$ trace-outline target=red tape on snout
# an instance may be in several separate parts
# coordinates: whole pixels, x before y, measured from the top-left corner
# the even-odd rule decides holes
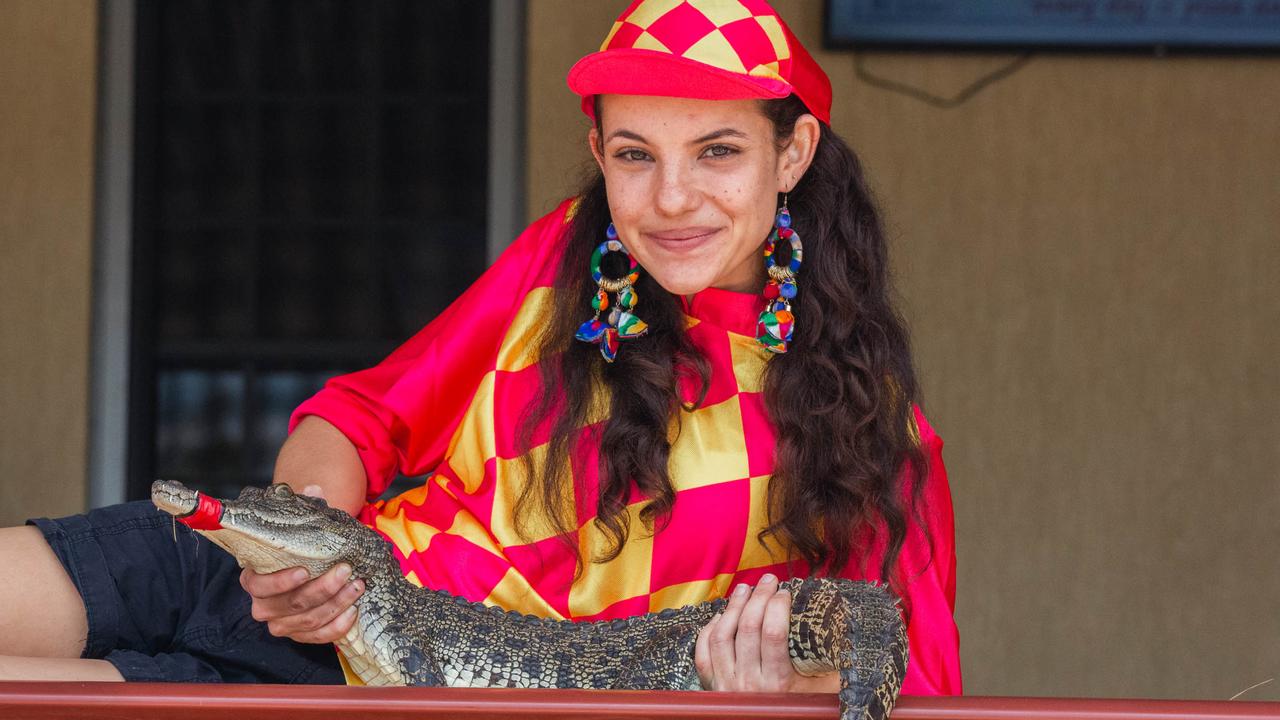
[[[222,529],[221,520],[223,509],[221,502],[198,491],[197,495],[198,503],[196,509],[184,516],[178,518],[179,521],[195,530],[215,530]]]

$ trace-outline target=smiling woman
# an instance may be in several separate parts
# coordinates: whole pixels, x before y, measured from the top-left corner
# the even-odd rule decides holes
[[[707,101],[694,99],[641,96],[607,95],[600,98],[599,126],[592,128],[589,143],[607,184],[611,217],[624,244],[666,291],[687,297],[709,287],[746,293],[763,287],[766,279],[760,251],[773,223],[777,194],[789,192],[807,169],[817,145],[819,121],[807,114],[800,118],[794,133],[779,147],[775,129],[756,100]]]
[[[939,439],[924,419],[905,326],[893,306],[884,233],[855,155],[830,129],[830,83],[773,9],[761,0],[638,0],[623,12],[600,50],[574,66],[568,81],[593,121],[587,139],[600,170],[577,195],[528,228],[484,276],[434,321],[374,368],[335,378],[295,411],[274,479],[324,496],[392,541],[403,573],[413,582],[524,613],[575,621],[618,618],[730,596],[726,610],[699,633],[694,659],[705,688],[766,691],[835,691],[838,677],[799,675],[787,652],[790,599],[778,580],[807,574],[885,580],[902,598],[910,645],[905,694],[960,693],[952,510]],[[235,563],[220,554],[105,565],[85,559],[126,554],[116,537],[173,550],[168,527],[141,521],[146,509],[126,507],[39,525],[86,603],[63,581],[68,628],[87,618],[89,641],[62,639],[111,664],[126,679],[244,678],[247,669],[231,657],[271,657],[258,679],[297,681],[330,678],[314,646],[273,643],[265,635],[313,644],[333,642],[351,629],[361,581],[341,566],[311,581],[295,571],[241,577],[253,600],[223,597]],[[162,652],[113,647],[116,617],[138,617],[142,594],[100,593],[117,585],[112,572],[180,590],[195,585],[203,637],[218,637],[218,648],[182,646]],[[386,502],[375,500],[398,474],[429,477],[422,486]],[[15,621],[7,640],[37,641]],[[34,611],[29,600],[14,596],[17,617]]]
[[[648,573],[650,607],[701,600],[747,582],[722,618],[702,632],[697,659],[706,687],[744,690],[830,690],[833,678],[802,678],[791,672],[779,631],[786,621],[786,599],[774,597],[773,578],[814,573],[887,580],[903,597],[912,647],[904,694],[961,692],[954,606],[954,558],[951,502],[938,440],[921,413],[906,331],[892,304],[884,235],[855,155],[799,98],[719,100],[604,94],[577,87],[594,122],[588,140],[601,172],[580,192],[553,284],[556,307],[585,306],[601,283],[581,270],[608,226],[642,267],[635,283],[648,333],[623,343],[612,363],[571,339],[576,316],[552,314],[533,356],[558,360],[539,364],[539,386],[559,391],[540,395],[525,418],[517,447],[545,451],[523,455],[525,483],[515,512],[546,513],[562,534],[594,524],[593,543],[578,546],[581,575],[622,583],[612,572]],[[780,347],[770,344],[764,318],[794,305],[794,339]],[[559,497],[581,493],[583,476],[596,497],[593,514],[555,515]],[[786,236],[804,237],[804,273],[772,257]],[[664,556],[676,539],[704,557],[694,562]],[[599,461],[599,472],[578,460],[586,445]],[[635,548],[649,545],[655,554],[637,561]],[[748,484],[740,496],[728,490],[736,481]]]

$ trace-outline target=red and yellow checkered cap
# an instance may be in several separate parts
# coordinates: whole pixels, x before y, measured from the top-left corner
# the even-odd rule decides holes
[[[602,94],[648,95],[708,99],[782,98],[795,93],[815,117],[829,124],[832,93],[828,77],[770,5],[763,0],[635,0],[617,19],[599,51],[582,58],[569,72],[568,85],[583,98],[583,111],[594,119],[594,96]]]

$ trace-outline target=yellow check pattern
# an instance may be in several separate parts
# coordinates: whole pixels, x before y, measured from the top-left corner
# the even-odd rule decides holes
[[[752,0],[642,0],[637,2],[616,21],[599,49],[641,49],[673,54],[730,72],[783,80],[784,65],[790,62],[792,55],[786,36],[773,10],[764,3]]]

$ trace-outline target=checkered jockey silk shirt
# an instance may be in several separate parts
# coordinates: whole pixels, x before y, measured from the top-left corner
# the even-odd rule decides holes
[[[772,472],[774,437],[764,406],[760,376],[769,356],[753,337],[762,297],[708,288],[685,305],[689,335],[711,364],[711,384],[703,405],[684,415],[670,454],[670,474],[678,495],[668,524],[654,535],[640,522],[641,496],[629,508],[632,532],[619,557],[605,564],[589,563],[574,582],[575,557],[555,531],[531,519],[522,538],[513,520],[513,506],[526,477],[515,441],[522,410],[539,389],[535,337],[548,316],[556,312],[591,313],[589,308],[552,307],[551,286],[574,205],[568,201],[531,226],[467,292],[420,332],[376,367],[333,379],[294,412],[291,428],[307,415],[320,416],[340,429],[356,446],[367,472],[369,498],[378,498],[397,474],[427,477],[421,486],[392,499],[366,505],[359,518],[388,538],[409,581],[522,612],[576,620],[611,619],[695,603],[725,595],[737,582],[755,583],[767,571],[784,579],[804,566],[787,562],[778,545],[758,542],[757,534],[766,524],[766,486]],[[931,464],[922,515],[933,542],[932,554],[922,527],[912,523],[901,558],[909,616],[910,654],[904,694],[958,694],[961,690],[957,630],[953,620],[955,572],[952,505],[941,457],[942,443],[917,409],[916,424]],[[607,546],[594,522],[596,457],[589,449],[576,465],[576,542],[588,559]],[[877,577],[882,549],[872,548],[844,574],[852,578]],[[544,452],[545,432],[530,453]],[[681,391],[691,403],[696,388],[685,386]]]

